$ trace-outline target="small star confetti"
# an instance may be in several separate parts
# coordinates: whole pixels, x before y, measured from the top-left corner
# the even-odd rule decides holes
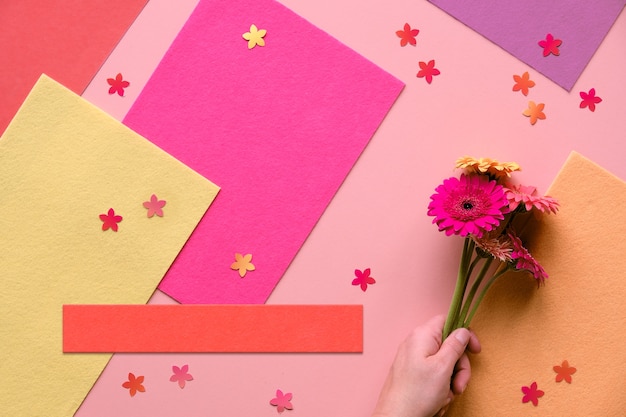
[[[433,76],[439,75],[440,71],[435,67],[435,60],[431,60],[427,63],[422,61],[419,62],[420,69],[416,76],[419,78],[425,78],[425,79],[429,85],[432,82]]]
[[[396,35],[400,38],[400,46],[403,47],[409,44],[415,46],[416,44],[416,37],[420,31],[417,29],[412,29],[408,23],[405,23],[403,30],[396,31]]]
[[[170,382],[178,382],[179,387],[182,389],[185,387],[186,381],[193,381],[193,376],[187,372],[189,368],[187,364],[180,368],[177,366],[172,366],[172,370],[174,374],[170,378]]]
[[[124,88],[126,88],[131,84],[127,81],[123,80],[123,77],[121,73],[118,73],[115,79],[111,78],[108,78],[107,81],[110,86],[109,90],[109,94],[113,94],[117,92],[119,96],[124,96]]]
[[[597,104],[603,101],[599,96],[596,96],[595,88],[591,88],[588,92],[581,91],[579,94],[582,100],[579,106],[581,109],[587,107],[592,112],[594,112]]]
[[[163,212],[162,208],[165,206],[166,202],[165,200],[159,200],[156,195],[152,194],[150,201],[143,202],[143,206],[147,209],[147,217],[150,218],[154,216],[155,214],[160,217],[163,217]]]
[[[525,116],[530,118],[531,125],[534,125],[538,120],[542,120],[546,119],[546,115],[543,111],[545,104],[541,103],[537,104],[533,101],[529,101],[528,107],[522,114]]]
[[[543,48],[543,56],[546,57],[550,54],[557,56],[559,56],[560,52],[558,48],[562,44],[562,40],[554,38],[552,34],[548,33],[545,40],[538,41],[538,45]]]
[[[293,396],[292,393],[288,393],[284,394],[279,388],[276,392],[276,397],[270,400],[270,404],[277,407],[277,412],[282,413],[285,409],[292,410],[293,406],[291,402]]]
[[[128,373],[128,381],[124,382],[122,385],[124,388],[129,389],[130,396],[133,397],[138,392],[145,392],[145,389],[143,385],[144,376],[140,376],[136,377],[133,373]]]
[[[246,273],[249,271],[255,271],[255,266],[251,262],[252,258],[252,254],[246,254],[245,256],[239,253],[235,253],[235,262],[230,265],[231,269],[238,270],[239,274],[241,278],[245,277]]]
[[[248,40],[248,49],[251,49],[258,45],[262,47],[265,46],[265,42],[263,38],[264,38],[267,32],[265,29],[258,29],[256,25],[252,24],[250,27],[250,30],[242,35],[243,39]]]
[[[522,399],[522,403],[532,402],[534,406],[538,406],[538,399],[544,395],[544,391],[537,389],[537,383],[533,382],[530,386],[523,386],[521,389],[524,395]]]
[[[557,374],[555,380],[557,382],[564,381],[571,384],[572,380],[572,374],[576,373],[576,368],[570,366],[567,360],[564,360],[560,366],[554,366],[553,369]]]
[[[529,88],[535,87],[535,82],[529,79],[529,72],[524,72],[521,76],[517,75],[513,75],[513,80],[514,78],[515,83],[513,87],[513,91],[521,91],[524,96],[528,96]]]
[[[100,214],[99,217],[102,222],[103,222],[102,226],[102,230],[105,231],[109,229],[109,228],[115,232],[119,231],[118,230],[118,223],[122,221],[123,217],[115,214],[114,209],[110,208],[107,214]]]
[[[356,278],[352,280],[352,285],[360,285],[361,289],[365,292],[369,285],[377,283],[374,278],[370,277],[371,270],[368,268],[363,271],[356,269],[355,274]]]

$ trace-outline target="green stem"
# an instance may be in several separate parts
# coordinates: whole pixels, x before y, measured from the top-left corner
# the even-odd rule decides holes
[[[473,301],[474,297],[493,261],[494,257],[488,257],[485,261],[475,280],[465,301],[461,312],[457,320],[457,327],[460,327],[464,325],[468,312]]]
[[[486,284],[480,294],[478,298],[474,304],[467,318],[463,324],[464,327],[469,327],[470,324],[480,304],[487,292],[490,287],[495,281],[499,277],[508,271],[509,267],[509,263],[502,263],[498,269]]]
[[[467,282],[468,277],[467,273],[471,255],[474,249],[474,242],[470,237],[466,237],[465,240],[457,277],[456,285],[444,327],[442,336],[442,340],[445,340],[450,333],[454,330],[454,326],[457,321]]]

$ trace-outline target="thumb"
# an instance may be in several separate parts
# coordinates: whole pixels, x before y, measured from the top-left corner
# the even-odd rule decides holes
[[[459,328],[452,332],[443,342],[440,349],[437,353],[436,356],[440,358],[449,369],[452,370],[457,362],[464,353],[471,335],[468,329],[464,328]]]

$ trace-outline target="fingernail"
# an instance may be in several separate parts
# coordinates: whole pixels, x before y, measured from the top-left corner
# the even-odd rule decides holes
[[[463,328],[456,330],[455,336],[460,343],[464,345],[467,345],[469,341],[470,337],[470,333],[467,329]]]

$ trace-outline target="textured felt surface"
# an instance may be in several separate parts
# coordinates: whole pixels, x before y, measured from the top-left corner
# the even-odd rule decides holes
[[[624,274],[626,267],[625,246],[626,224],[623,220],[626,206],[626,184],[579,154],[572,152],[548,192],[562,203],[560,212],[529,223],[525,231],[532,243],[531,251],[551,276],[539,290],[532,278],[518,274],[506,275],[496,282],[481,305],[472,326],[482,342],[483,352],[472,357],[472,379],[467,390],[452,406],[451,416],[580,416],[624,416],[626,400],[623,382],[626,315],[623,305],[626,289]],[[530,386],[534,381],[544,393],[535,407],[531,402],[523,403],[522,386]],[[556,382],[555,366],[560,366],[564,360],[577,369],[570,382]]]

